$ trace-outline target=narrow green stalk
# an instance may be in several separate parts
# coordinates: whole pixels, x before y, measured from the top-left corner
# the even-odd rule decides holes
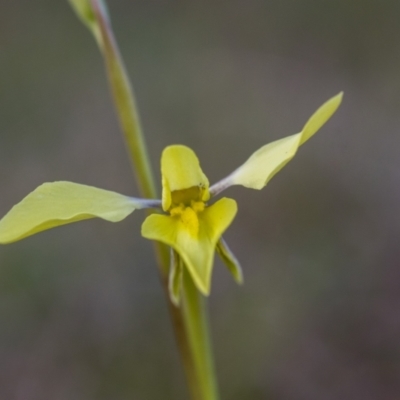
[[[184,273],[184,282],[183,287],[184,291],[183,298],[183,310],[185,319],[186,329],[194,359],[194,364],[196,369],[197,379],[200,384],[198,388],[194,388],[192,395],[194,399],[218,400],[218,396],[217,383],[215,377],[214,365],[213,361],[211,344],[208,333],[208,316],[206,311],[204,299],[194,284],[193,280],[188,273]]]
[[[93,0],[92,3],[99,26],[102,40],[102,50],[107,69],[108,77],[120,123],[132,164],[135,176],[141,193],[144,197],[151,198],[157,198],[157,193],[149,160],[148,154],[132,89],[116,42],[109,22],[103,13],[101,8],[97,0]]]
[[[168,285],[169,253],[167,247],[156,241],[155,250],[161,277],[179,349],[191,395],[193,400],[218,400],[216,381],[211,350],[208,325],[204,302],[189,276],[185,278],[183,302],[181,308],[175,307],[169,299]],[[98,0],[90,0],[99,29],[101,40],[101,48],[105,61],[109,80],[121,126],[140,191],[143,197],[150,198],[157,198],[157,193],[137,110],[132,89],[109,22]]]

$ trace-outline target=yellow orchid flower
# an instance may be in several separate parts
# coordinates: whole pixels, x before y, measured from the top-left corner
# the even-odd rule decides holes
[[[86,219],[98,217],[111,222],[117,222],[125,218],[136,209],[151,208],[158,208],[165,213],[153,213],[146,218],[142,226],[142,235],[148,239],[160,241],[171,247],[171,259],[169,288],[172,301],[178,305],[181,288],[183,267],[187,269],[198,289],[204,294],[209,294],[212,269],[215,250],[221,257],[237,282],[242,282],[242,272],[238,262],[221,236],[234,219],[237,211],[237,204],[233,199],[223,198],[210,205],[210,200],[232,185],[240,185],[254,189],[262,189],[270,179],[292,159],[300,146],[313,136],[327,121],[339,107],[343,93],[339,93],[321,106],[311,117],[299,133],[273,142],[262,147],[250,156],[248,160],[227,177],[211,186],[201,168],[195,153],[188,147],[181,145],[168,146],[162,153],[161,162],[162,184],[162,200],[133,198],[109,191],[88,186],[69,182],[54,182],[41,185],[10,210],[0,221],[0,243],[4,244],[13,242],[50,228]]]

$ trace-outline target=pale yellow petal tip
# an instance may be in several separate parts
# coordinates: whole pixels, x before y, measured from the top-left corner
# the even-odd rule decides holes
[[[331,99],[339,98],[340,100],[341,101],[343,97],[344,93],[344,91],[340,91],[337,95],[333,96]]]
[[[333,108],[332,114],[334,113],[341,104],[343,99],[344,93],[345,92],[341,91],[326,102],[325,104],[331,103],[332,105],[332,110]]]
[[[300,145],[304,144],[308,140],[329,120],[336,111],[340,105],[342,101],[343,95],[343,91],[342,91],[322,104],[312,115],[304,126],[301,134]]]
[[[191,276],[193,280],[195,285],[200,292],[206,297],[207,297],[210,295],[211,289],[211,282],[202,282],[201,280],[194,277],[192,273]]]

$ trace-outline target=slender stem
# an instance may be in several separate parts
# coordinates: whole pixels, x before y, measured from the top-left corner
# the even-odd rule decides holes
[[[159,267],[161,279],[169,308],[177,342],[191,395],[193,400],[217,400],[218,396],[210,345],[208,325],[203,300],[189,277],[185,278],[185,290],[182,308],[175,307],[169,298],[168,285],[169,257],[168,247],[155,241],[155,251]],[[91,0],[96,20],[98,24],[102,41],[101,47],[105,61],[109,80],[121,126],[141,194],[148,198],[157,198],[154,180],[134,98],[133,92],[109,22],[104,14],[98,0]]]
[[[156,198],[157,194],[144,138],[133,92],[127,73],[109,22],[105,16],[97,0],[91,0],[99,26],[102,39],[102,50],[107,69],[109,81],[120,123],[132,164],[134,173],[139,186],[140,191],[143,196],[149,198]]]
[[[218,396],[217,383],[215,377],[214,364],[212,354],[211,344],[208,333],[208,317],[204,303],[204,299],[194,284],[193,280],[188,273],[184,270],[183,295],[183,311],[185,316],[186,330],[189,338],[189,342],[193,353],[198,383],[200,383],[199,387],[192,388],[192,395],[194,399],[218,400]]]

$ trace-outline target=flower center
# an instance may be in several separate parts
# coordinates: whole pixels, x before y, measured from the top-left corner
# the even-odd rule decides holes
[[[192,186],[192,187],[180,190],[176,190],[171,192],[171,208],[178,206],[183,203],[184,205],[189,206],[194,201],[202,201],[205,189],[201,186]]]
[[[169,210],[171,217],[178,218],[188,232],[193,236],[197,236],[199,229],[199,219],[198,214],[204,211],[205,207],[205,203],[202,201],[198,201],[192,200],[189,207],[183,203],[180,203],[178,206],[174,206]]]

